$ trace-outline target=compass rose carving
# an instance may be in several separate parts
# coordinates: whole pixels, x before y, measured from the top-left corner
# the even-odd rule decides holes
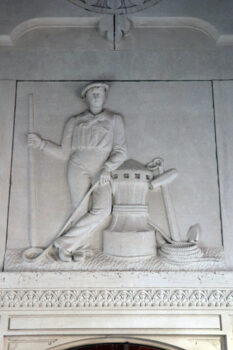
[[[163,0],[68,0],[72,3],[76,5],[84,8],[87,10],[94,12],[109,14],[116,15],[120,15],[127,14],[144,10],[145,8],[153,6]]]

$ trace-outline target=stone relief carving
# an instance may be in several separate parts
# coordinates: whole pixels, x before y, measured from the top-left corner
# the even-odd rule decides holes
[[[115,42],[119,42],[124,36],[128,34],[131,24],[127,16],[128,14],[144,10],[145,8],[153,6],[157,4],[163,0],[110,0],[106,1],[88,0],[68,0],[73,4],[86,9],[93,12],[102,13],[106,15],[100,20],[98,27],[101,34],[105,36],[109,40]],[[112,15],[115,17],[109,16],[107,15]]]
[[[103,235],[103,251],[108,255],[127,257],[156,255],[156,242],[154,229],[148,223],[148,207],[146,201],[150,180],[152,179],[152,173],[143,164],[131,159],[122,164],[118,169],[112,172],[112,188],[114,200],[114,204],[112,214],[112,219],[109,227],[104,230]]]
[[[181,240],[171,199],[168,186],[178,175],[176,169],[164,170],[164,161],[160,158],[155,158],[145,166],[135,160],[127,160],[127,151],[124,126],[121,116],[103,108],[110,87],[106,84],[97,82],[86,86],[81,93],[89,108],[79,115],[71,118],[65,124],[63,135],[60,145],[44,139],[33,131],[32,120],[30,123],[28,139],[30,164],[31,168],[30,174],[33,174],[33,163],[31,155],[31,149],[38,149],[46,155],[67,161],[67,180],[69,187],[73,210],[71,215],[57,234],[51,244],[45,249],[32,246],[23,252],[23,257],[26,262],[35,262],[40,260],[39,266],[43,257],[51,259],[53,263],[58,260],[71,264],[77,263],[92,269],[99,268],[99,263],[107,268],[117,269],[121,266],[129,270],[133,267],[129,260],[133,258],[149,258],[150,262],[135,261],[135,266],[149,270],[166,269],[167,264],[180,265],[197,263],[197,268],[212,268],[215,263],[221,262],[223,256],[214,250],[201,249],[198,244],[198,239],[200,232],[200,224],[192,225],[188,231],[186,240]],[[161,191],[168,226],[168,233],[161,229],[156,223],[151,221],[149,217],[147,202],[147,191],[157,191]],[[103,252],[90,249],[91,235],[105,220],[112,213],[110,225],[103,230]],[[33,116],[32,103],[30,98],[30,115]],[[17,264],[14,256],[6,256],[10,260],[15,260],[15,266]],[[121,258],[126,259],[123,265],[118,263]],[[60,267],[53,265],[55,269]]]
[[[86,101],[88,105],[88,109],[80,115],[69,119],[65,126],[62,140],[60,146],[54,143],[43,139],[38,135],[34,133],[30,133],[28,137],[28,146],[42,151],[47,155],[67,160],[68,164],[67,173],[67,177],[73,208],[73,213],[53,243],[53,246],[57,248],[59,256],[62,261],[70,261],[80,256],[80,251],[85,251],[88,247],[87,239],[89,234],[104,221],[111,211],[111,203],[110,172],[116,169],[127,157],[126,143],[123,122],[121,116],[115,114],[103,108],[109,88],[107,84],[99,83],[93,83],[84,88],[82,92],[82,96]],[[92,193],[92,207],[89,211],[85,210],[83,215],[83,207],[87,207],[89,197]]]
[[[192,226],[189,231],[187,242],[182,242],[177,225],[174,210],[167,185],[174,180],[178,174],[175,168],[164,171],[164,161],[160,158],[155,158],[150,163],[145,166],[134,160],[129,160],[123,163],[119,168],[112,172],[112,186],[114,199],[114,203],[112,215],[112,221],[109,227],[103,232],[103,249],[106,254],[118,256],[143,256],[156,255],[156,244],[155,235],[159,244],[159,252],[160,256],[168,261],[175,263],[180,263],[197,261],[204,255],[197,243],[198,236],[200,229],[199,225]],[[148,208],[146,204],[148,189],[155,190],[161,188],[170,234],[166,233],[154,223],[149,220]]]
[[[115,15],[115,24],[113,27],[113,21],[111,17],[112,16],[103,16],[100,20],[98,24],[98,29],[100,33],[103,37],[106,37],[109,41],[118,42],[124,37],[128,34],[131,28],[131,23],[129,19],[125,16],[120,15],[122,16],[117,15],[116,17]]]
[[[0,307],[3,308],[25,309],[38,308],[44,309],[65,308],[107,308],[111,307],[118,308],[129,308],[162,307],[182,307],[186,308],[201,307],[215,308],[222,307],[228,307],[232,308],[233,304],[233,291],[228,289],[139,289],[113,289],[59,290],[0,290]]]
[[[129,257],[131,258],[113,256],[104,254],[103,251],[97,250],[93,251],[90,255],[87,254],[78,260],[64,263],[58,259],[55,254],[49,255],[47,256],[46,252],[41,256],[34,260],[26,260],[22,261],[22,249],[8,249],[6,253],[5,262],[5,271],[33,271],[104,271],[149,271],[147,272],[159,271],[221,271],[225,269],[223,252],[221,248],[202,248],[202,257],[193,261],[175,262],[160,256],[162,255],[159,249],[159,254],[153,256]]]
[[[68,0],[73,4],[86,9],[93,12],[103,13],[116,15],[117,14],[124,14],[131,13],[144,10],[145,8],[153,6],[162,1],[163,0],[109,0],[105,1],[91,0]]]

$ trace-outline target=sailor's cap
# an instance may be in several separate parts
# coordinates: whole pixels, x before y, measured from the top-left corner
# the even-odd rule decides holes
[[[82,90],[81,95],[82,98],[85,98],[87,91],[92,88],[97,87],[103,87],[107,93],[109,90],[109,85],[108,85],[105,83],[99,82],[95,82],[97,83],[92,83],[88,85]]]

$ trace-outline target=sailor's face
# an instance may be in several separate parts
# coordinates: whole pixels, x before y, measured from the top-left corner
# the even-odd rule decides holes
[[[106,96],[105,88],[101,86],[99,87],[94,87],[88,90],[86,94],[86,100],[87,104],[91,107],[98,108],[102,108],[104,104]]]

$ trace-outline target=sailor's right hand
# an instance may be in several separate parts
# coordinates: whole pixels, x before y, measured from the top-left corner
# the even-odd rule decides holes
[[[42,149],[43,144],[44,142],[42,138],[38,135],[34,133],[29,133],[28,136],[28,146],[35,149]]]

